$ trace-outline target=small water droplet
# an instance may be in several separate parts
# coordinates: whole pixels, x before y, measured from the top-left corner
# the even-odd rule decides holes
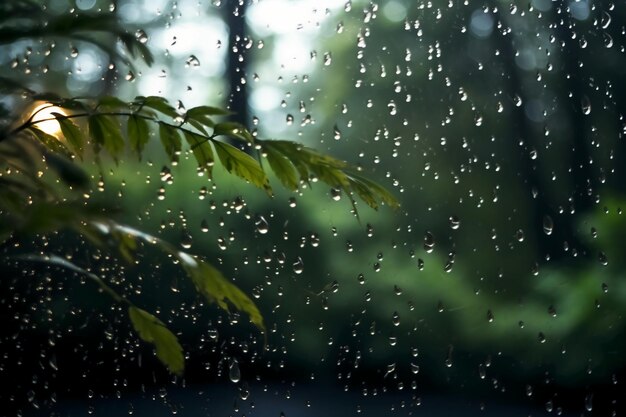
[[[494,321],[494,316],[492,311],[490,310],[488,310],[487,313],[487,320],[490,324],[491,323]]]
[[[148,39],[148,36],[144,30],[143,30],[140,29],[135,32],[135,36],[138,41],[143,44],[147,43]]]
[[[303,261],[301,257],[298,257],[296,261],[292,264],[294,273],[299,274],[301,274],[302,273],[304,268]]]
[[[543,219],[543,230],[546,235],[551,235],[553,231],[554,225],[552,218],[548,215],[545,215]]]
[[[229,365],[229,379],[234,383],[238,383],[241,379],[241,372],[239,367],[238,362],[236,359],[232,359]]]
[[[432,252],[435,245],[434,237],[433,236],[431,232],[427,231],[424,236],[424,249],[427,253],[431,253]]]
[[[593,394],[587,394],[585,398],[585,409],[589,412],[591,412],[593,409]]]
[[[196,68],[200,66],[200,62],[198,58],[194,55],[190,55],[185,62],[185,67],[187,68],[192,67]]]
[[[256,231],[260,234],[267,234],[269,230],[269,226],[268,223],[264,217],[260,215],[258,215],[255,221],[255,223]]]
[[[394,326],[399,326],[400,324],[400,318],[398,312],[394,312],[392,318],[392,322]]]
[[[451,345],[449,345],[444,363],[446,367],[451,368],[453,364],[452,356],[453,352],[453,346]]]
[[[190,249],[192,245],[192,238],[191,234],[187,231],[183,230],[181,237],[181,246],[185,249]]]

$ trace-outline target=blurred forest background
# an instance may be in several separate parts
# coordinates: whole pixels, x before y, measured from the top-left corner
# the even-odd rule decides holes
[[[126,405],[137,393],[183,385],[224,384],[233,387],[234,415],[256,385],[287,393],[296,382],[362,393],[393,392],[417,415],[422,397],[430,393],[468,398],[476,411],[493,403],[522,404],[542,410],[608,415],[618,412],[624,377],[626,335],[624,235],[626,100],[626,7],[622,2],[552,0],[463,2],[459,1],[211,1],[46,0],[48,11],[79,16],[86,11],[113,14],[153,50],[157,62],[152,67],[115,65],[103,49],[54,37],[0,45],[0,74],[38,90],[70,96],[116,95],[125,99],[140,95],[163,95],[183,109],[202,104],[226,106],[261,138],[292,139],[355,163],[395,193],[403,205],[397,212],[382,206],[377,213],[361,204],[357,220],[348,201],[320,184],[296,194],[281,190],[272,200],[253,187],[216,171],[213,182],[198,176],[191,159],[170,167],[160,149],[147,150],[141,162],[132,158],[87,165],[95,180],[89,201],[115,202],[124,222],[155,233],[213,261],[258,303],[269,331],[267,348],[245,317],[229,316],[200,302],[177,269],[148,250],[139,265],[118,264],[107,258],[88,258],[69,236],[55,236],[32,245],[56,245],[159,312],[161,319],[179,331],[189,357],[184,380],[173,378],[153,357],[150,346],[136,346],[128,325],[96,292],[58,271],[43,270],[30,281],[3,279],[0,373],[15,389],[2,391],[2,404],[25,413],[51,413],[63,400],[82,399],[97,413],[97,398],[121,398]],[[4,116],[26,111],[19,96],[2,95]],[[242,377],[229,376],[235,366]]]

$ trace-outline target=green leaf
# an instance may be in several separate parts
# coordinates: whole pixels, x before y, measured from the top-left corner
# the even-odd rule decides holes
[[[47,149],[60,154],[70,157],[71,153],[69,149],[57,138],[39,129],[35,126],[31,126],[28,128],[35,136]]]
[[[120,33],[119,36],[121,41],[131,56],[131,57],[136,58],[138,57],[144,60],[144,61],[150,67],[154,62],[154,56],[145,44],[141,43],[136,37],[130,34],[126,33]]]
[[[223,135],[242,140],[248,143],[253,144],[254,142],[254,138],[246,128],[242,124],[235,122],[224,122],[224,123],[215,124],[213,134],[214,136],[218,136]]]
[[[248,314],[251,322],[260,330],[265,333],[265,327],[262,315],[252,300],[241,290],[224,277],[221,272],[206,262],[199,261],[184,253],[180,252],[179,258],[183,267],[200,293],[205,296],[208,301],[217,303],[219,307],[228,312],[230,311],[229,304],[238,310]]]
[[[89,130],[92,137],[98,146],[102,146],[110,154],[116,159],[123,150],[125,145],[124,138],[122,137],[119,124],[115,120],[108,116],[95,114],[88,117]]]
[[[168,156],[172,161],[176,160],[181,150],[181,139],[179,135],[178,129],[165,123],[159,122],[159,133],[160,139],[166,152]]]
[[[224,116],[233,114],[232,112],[220,108],[209,106],[199,106],[187,110],[186,113],[187,117],[191,118],[195,118],[201,116],[212,116],[217,115]]]
[[[128,103],[122,100],[115,96],[104,96],[99,98],[97,106],[98,108],[113,109],[128,109],[129,105]]]
[[[372,198],[382,201],[393,209],[400,207],[400,203],[387,189],[375,182],[361,175],[355,173],[349,172],[348,175],[351,181],[351,184],[364,201],[373,208],[377,209],[367,202],[367,199],[363,197],[359,191],[359,187],[365,187]],[[355,183],[359,184],[355,188]]]
[[[209,174],[209,178],[211,175],[212,169],[214,162],[214,157],[213,150],[210,143],[207,138],[189,131],[183,131],[184,135],[187,142],[191,149],[199,167],[206,170]]]
[[[300,175],[300,181],[308,183],[310,174],[309,168],[304,158],[301,157],[301,153],[302,145],[288,141],[270,140],[258,141],[256,142],[261,144],[263,150],[267,152],[269,148],[274,149],[287,157],[292,163]]]
[[[75,152],[82,158],[85,139],[83,134],[75,123],[66,116],[59,113],[54,112],[51,114],[55,117],[61,128],[62,133],[66,140],[72,147]]]
[[[47,152],[44,154],[47,165],[56,171],[59,176],[67,185],[81,189],[87,189],[90,182],[88,175],[84,170],[70,160],[60,155],[53,153]]]
[[[285,187],[293,191],[295,191],[298,187],[298,177],[296,169],[290,160],[284,155],[273,147],[269,146],[264,148],[266,156],[272,170]]]
[[[149,96],[147,97],[137,97],[138,102],[146,107],[156,110],[161,113],[172,118],[175,118],[179,116],[175,109],[171,106],[165,98],[157,96]]]
[[[213,143],[219,158],[226,170],[230,173],[238,176],[250,182],[256,186],[265,189],[271,196],[271,188],[267,176],[257,161],[244,152],[229,144],[223,142],[215,141]]]
[[[131,115],[128,120],[127,127],[127,132],[131,149],[132,151],[137,153],[139,159],[146,144],[149,140],[149,127],[147,121],[143,118],[139,116],[135,115]]]
[[[232,113],[219,108],[208,106],[199,106],[190,109],[186,111],[185,117],[186,121],[192,125],[197,129],[204,132],[206,127],[214,127],[215,123],[210,116],[219,115],[228,115]]]
[[[174,374],[178,375],[182,375],[184,368],[184,357],[182,348],[177,338],[158,318],[144,310],[134,306],[130,306],[128,310],[129,316],[134,329],[142,340],[155,345],[157,358]]]

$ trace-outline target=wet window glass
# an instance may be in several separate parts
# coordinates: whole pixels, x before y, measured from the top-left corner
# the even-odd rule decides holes
[[[414,415],[539,416],[620,415],[626,361],[626,287],[622,240],[625,235],[626,93],[626,4],[593,0],[466,1],[264,0],[16,0],[0,3],[0,376],[7,383],[0,393],[4,414],[23,416],[146,415],[215,416],[410,416]]]

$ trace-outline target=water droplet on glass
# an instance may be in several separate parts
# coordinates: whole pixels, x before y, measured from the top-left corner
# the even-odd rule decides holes
[[[424,263],[423,259],[419,258],[418,257],[417,265],[419,270],[422,271],[424,268]]]
[[[126,74],[125,79],[125,80],[131,82],[135,80],[135,74],[131,71],[130,71]]]
[[[451,368],[453,364],[452,356],[453,352],[453,347],[451,344],[448,348],[446,356],[444,363],[446,367]]]
[[[292,264],[294,273],[299,274],[301,274],[302,273],[304,268],[303,261],[301,257],[298,257],[296,261]]]
[[[331,188],[330,192],[333,200],[338,201],[341,199],[341,190],[336,188]]]
[[[593,409],[593,394],[589,394],[585,396],[585,409],[589,412],[591,412]]]
[[[553,231],[554,225],[552,218],[548,215],[545,215],[543,219],[543,230],[546,235],[551,235]]]
[[[488,310],[487,313],[487,320],[490,324],[491,323],[494,321],[494,316],[492,311],[490,310]]]
[[[200,62],[198,58],[194,55],[190,55],[185,62],[185,66],[186,68],[190,67],[194,67],[195,68],[200,66]]]
[[[411,372],[414,374],[418,374],[420,369],[419,365],[412,363],[410,364],[411,370]]]
[[[138,41],[143,44],[147,43],[148,39],[146,32],[140,29],[135,32],[135,36]]]
[[[394,326],[399,326],[400,322],[400,318],[398,313],[396,312],[394,312],[392,318],[392,322]]]
[[[455,230],[459,229],[460,225],[460,221],[458,217],[453,215],[449,217],[450,227],[454,230]]]
[[[334,132],[334,139],[336,140],[340,140],[341,138],[341,132],[337,126],[338,125],[335,125],[333,130]]]
[[[234,383],[238,383],[241,379],[241,372],[239,367],[238,362],[236,359],[232,359],[229,365],[229,379]]]
[[[434,237],[433,236],[431,232],[427,231],[424,236],[424,249],[427,253],[431,253],[432,252],[435,245]]]
[[[185,249],[190,249],[192,245],[192,237],[190,233],[186,231],[184,231],[182,232],[181,241],[181,246]]]
[[[260,234],[264,234],[268,233],[269,229],[269,227],[268,223],[264,217],[260,215],[258,215],[255,221],[255,223],[256,231]]]

